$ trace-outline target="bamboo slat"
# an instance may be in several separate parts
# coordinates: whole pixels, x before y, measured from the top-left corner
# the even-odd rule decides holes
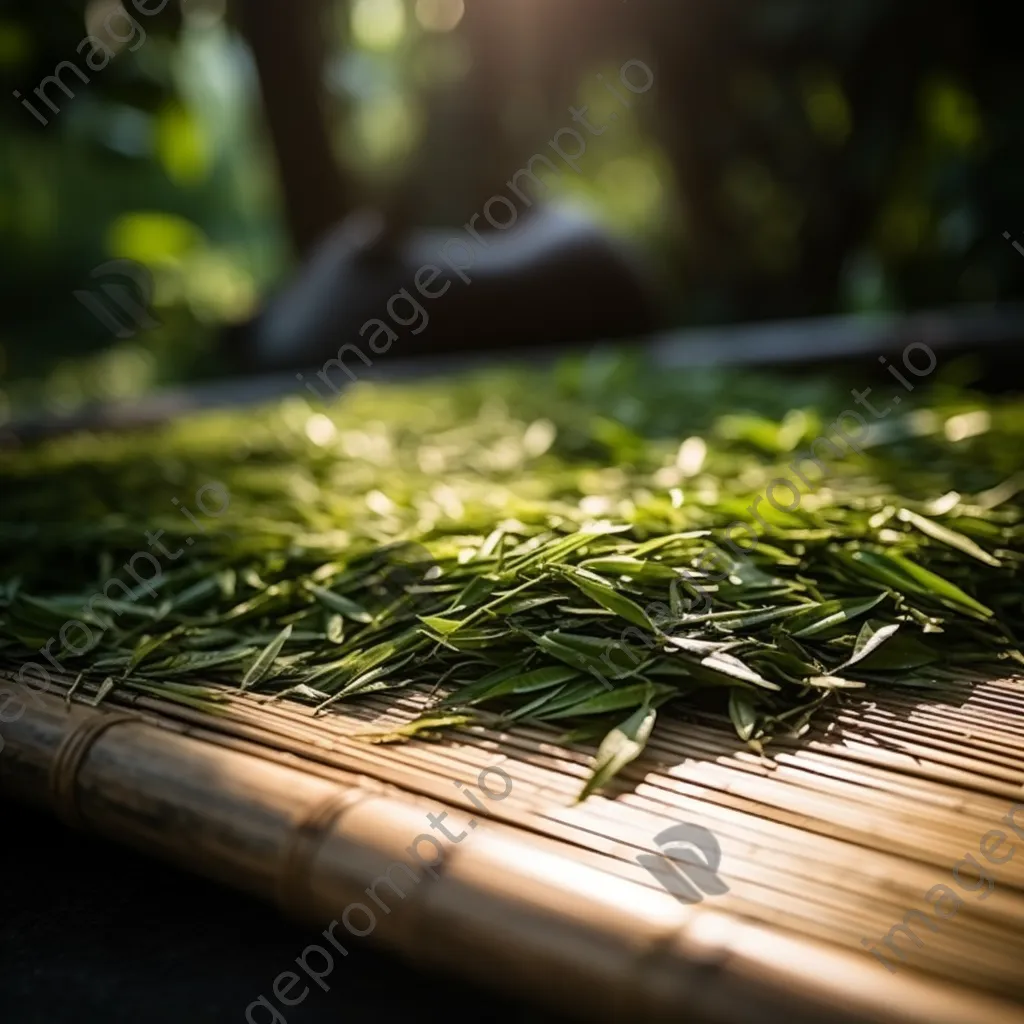
[[[407,723],[422,709],[426,695],[414,692],[396,701],[374,700],[314,719],[304,706],[232,694],[216,717],[146,696],[99,708],[63,701],[60,689],[27,702],[28,712],[3,728],[0,792],[50,808],[68,820],[265,898],[323,928],[355,902],[371,907],[366,890],[399,860],[419,866],[408,850],[429,828],[427,814],[445,810],[466,834],[400,903],[376,914],[373,936],[409,956],[560,1005],[587,1019],[752,1022],[854,1021],[1004,1024],[1024,1021],[1024,853],[986,869],[994,888],[984,900],[965,892],[957,915],[908,951],[893,974],[865,950],[862,940],[880,941],[938,883],[952,884],[952,867],[1018,804],[1024,832],[1024,682],[999,680],[965,686],[925,703],[893,693],[838,709],[800,742],[778,745],[770,758],[751,753],[716,719],[664,722],[642,760],[629,767],[607,795],[573,804],[590,762],[588,748],[555,743],[556,734],[531,725],[505,732],[493,718],[440,744],[369,745],[358,733]],[[728,892],[689,907],[674,900],[636,861],[641,852],[658,852],[653,836],[676,821],[702,824],[718,837]],[[477,816],[456,783],[477,790],[481,769],[497,765],[512,782],[508,795]]]

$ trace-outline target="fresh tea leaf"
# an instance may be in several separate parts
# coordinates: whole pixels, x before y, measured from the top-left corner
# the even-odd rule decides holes
[[[609,732],[602,741],[597,752],[591,774],[577,798],[577,802],[582,802],[594,792],[602,787],[643,752],[656,722],[656,710],[643,705],[628,718]]]

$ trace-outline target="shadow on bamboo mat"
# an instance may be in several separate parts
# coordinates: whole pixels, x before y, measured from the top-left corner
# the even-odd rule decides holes
[[[63,828],[42,814],[5,802],[0,867],[3,888],[0,918],[0,1019],[7,1024],[216,1024],[244,1021],[247,1008],[311,939],[311,929],[291,924],[266,905],[113,844]],[[460,1020],[518,1024],[569,1024],[523,1003],[498,998],[461,980],[418,970],[365,944],[354,951],[359,961],[342,966],[329,993],[315,989],[303,1004],[287,1011],[287,1024],[336,1024],[341,1020],[415,1020],[420,1024],[448,1024],[456,1011]]]

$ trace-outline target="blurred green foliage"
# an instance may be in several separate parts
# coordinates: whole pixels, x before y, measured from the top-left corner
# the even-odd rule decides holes
[[[569,36],[559,36],[536,0],[507,7],[523,30],[507,34],[524,74],[493,106],[508,146],[499,152],[472,134],[474,51],[462,0],[331,0],[333,54],[324,72],[339,160],[373,201],[405,193],[420,222],[454,220],[471,196],[491,193],[568,119],[568,103],[588,103],[597,119],[610,100],[595,78],[642,54],[658,70],[657,89],[590,145],[581,176],[565,175],[557,190],[588,205],[613,227],[647,240],[677,281],[679,320],[691,322],[1006,300],[1024,294],[1024,261],[1002,234],[1024,237],[1018,171],[1024,164],[1024,82],[1007,12],[997,5],[860,0],[828,5],[816,0],[725,0],[710,6],[636,0],[625,15],[613,0],[569,1]],[[170,0],[157,15],[134,15],[139,27],[101,70],[88,70],[88,86],[64,69],[73,100],[50,88],[61,109],[45,127],[12,94],[27,96],[65,60],[87,69],[77,46],[116,12],[117,0],[0,0],[0,302],[0,424],[11,402],[41,399],[56,409],[214,371],[213,339],[220,324],[244,320],[289,268],[290,257],[269,145],[263,136],[253,64],[224,0]],[[118,341],[73,298],[93,268],[113,258],[137,259],[154,273],[157,329]],[[620,38],[611,9],[632,28]]]
[[[83,401],[139,393],[156,383],[193,375],[206,367],[216,326],[251,314],[258,294],[286,268],[285,239],[278,219],[273,175],[265,149],[255,130],[254,86],[244,50],[225,25],[216,3],[192,0],[186,20],[173,2],[154,16],[134,15],[146,34],[118,51],[101,70],[92,70],[76,49],[105,12],[103,0],[56,0],[43,6],[29,2],[0,6],[0,92],[11,99],[0,104],[0,240],[2,244],[0,368],[15,400],[41,398],[53,409],[66,409]],[[154,311],[160,327],[120,342],[73,297],[73,290],[91,287],[90,270],[115,257],[135,260],[150,268],[155,278]],[[68,69],[60,74],[74,98],[52,85],[45,92],[60,111],[54,114],[32,91],[64,61],[71,61],[91,79],[87,85]],[[16,88],[50,121],[45,127],[11,95]],[[131,39],[130,26],[114,18],[114,32]]]

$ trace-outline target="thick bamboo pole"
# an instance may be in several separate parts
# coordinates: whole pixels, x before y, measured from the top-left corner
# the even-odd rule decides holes
[[[51,808],[65,819],[265,898],[275,898],[284,910],[328,927],[310,945],[357,955],[351,935],[369,933],[414,959],[459,970],[478,979],[566,1007],[588,1019],[643,1021],[680,1020],[741,1024],[884,1021],[929,1024],[1022,1024],[1024,1013],[1007,1003],[907,972],[889,976],[870,960],[695,906],[683,906],[664,893],[578,862],[563,844],[480,819],[474,828],[464,807],[445,807],[466,834],[457,845],[435,841],[426,816],[443,808],[355,774],[326,779],[257,752],[199,738],[190,727],[66,703],[51,694],[33,697],[23,717],[5,725],[6,747],[0,759],[0,793]],[[327,963],[296,949],[317,971]],[[344,968],[335,952],[330,970]]]

